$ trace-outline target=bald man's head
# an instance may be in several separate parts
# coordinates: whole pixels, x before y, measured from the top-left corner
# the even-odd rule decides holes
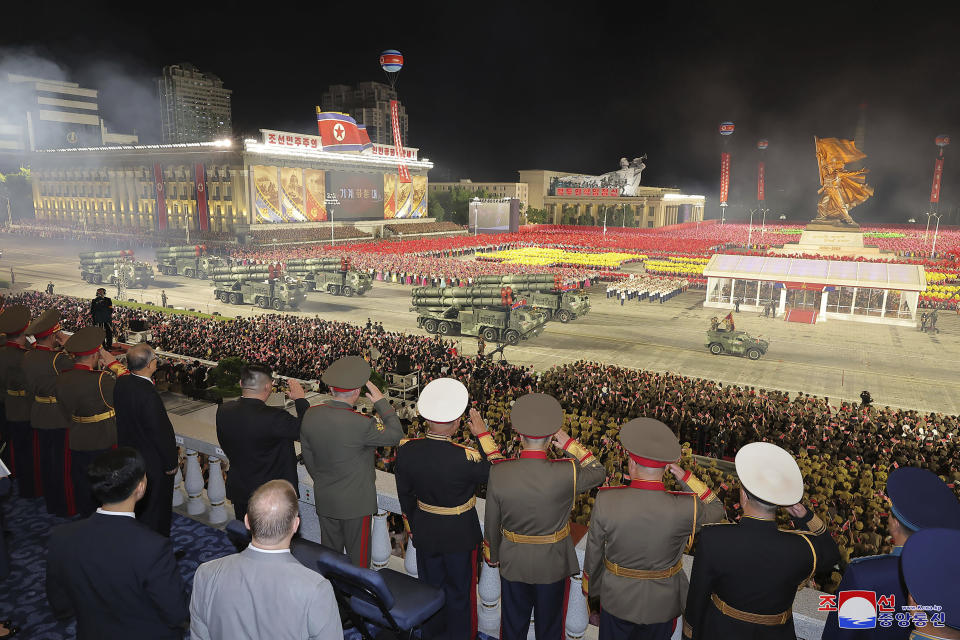
[[[297,524],[298,512],[298,499],[292,484],[285,480],[272,480],[262,485],[252,494],[248,503],[247,518],[253,541],[267,545],[274,545],[293,535]]]
[[[127,366],[131,371],[138,372],[147,368],[156,358],[154,351],[147,343],[141,343],[130,347],[127,351]]]

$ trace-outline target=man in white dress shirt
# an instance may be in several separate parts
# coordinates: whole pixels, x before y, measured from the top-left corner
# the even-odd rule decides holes
[[[190,605],[191,637],[195,640],[236,640],[268,638],[272,640],[342,640],[343,636],[338,608],[330,583],[318,573],[300,564],[290,553],[290,542],[299,525],[298,500],[292,484],[285,480],[273,480],[264,484],[251,495],[244,521],[252,535],[252,543],[242,552],[204,563],[196,571]]]

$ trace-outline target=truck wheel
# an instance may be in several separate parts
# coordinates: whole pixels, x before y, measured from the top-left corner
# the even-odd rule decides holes
[[[192,269],[186,269],[184,273],[184,276],[189,278],[193,278],[194,276],[194,270]]]
[[[330,284],[327,287],[327,292],[332,295],[336,295],[337,293],[336,288],[334,285]]]
[[[96,274],[95,277],[95,283],[97,284],[101,284],[103,283],[103,279],[101,274]]]
[[[563,323],[568,323],[572,319],[572,315],[567,309],[562,309],[557,312],[556,316],[559,321]]]
[[[519,332],[511,329],[504,332],[504,338],[507,343],[511,345],[515,345],[519,343],[521,338]]]
[[[283,301],[278,298],[273,300],[273,304],[272,305],[273,309],[279,311],[283,309],[284,305]]]
[[[761,358],[761,353],[757,348],[752,348],[747,351],[747,357],[752,360],[757,360]]]
[[[485,342],[495,342],[497,338],[497,330],[491,327],[487,327],[482,331],[481,335]]]
[[[197,277],[202,280],[206,280],[208,278],[208,274],[203,270],[199,270],[201,271],[198,271]]]
[[[724,350],[721,344],[714,342],[709,345],[710,352],[715,355],[719,355],[723,353]]]
[[[437,333],[437,321],[431,318],[427,318],[423,323],[424,330],[431,334]]]
[[[342,294],[347,297],[352,297],[354,292],[353,288],[348,285],[342,288]]]
[[[451,327],[450,323],[446,321],[441,321],[438,327],[438,332],[442,335],[448,335],[451,331]]]
[[[366,293],[366,290],[358,290],[357,293],[357,295],[362,296]]]
[[[230,304],[235,304],[233,305],[241,304],[242,299],[239,293],[234,292],[229,294],[229,300]]]

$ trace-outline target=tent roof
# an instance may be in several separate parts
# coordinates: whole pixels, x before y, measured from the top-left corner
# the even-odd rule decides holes
[[[865,287],[914,291],[926,291],[925,271],[921,265],[806,259],[784,257],[714,254],[703,271],[705,277],[722,277],[780,282],[792,282],[854,287]]]

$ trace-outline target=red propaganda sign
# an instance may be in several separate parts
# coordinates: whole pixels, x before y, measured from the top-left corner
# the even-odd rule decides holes
[[[950,136],[946,135],[940,135],[935,138],[935,144],[942,148],[950,144]]]
[[[940,157],[935,160],[935,166],[932,187],[930,198],[930,203],[938,203],[940,199],[941,184],[944,159]]]
[[[758,150],[762,151],[767,149],[768,147],[768,140],[766,139],[762,139],[758,141],[757,146]]]
[[[719,129],[720,134],[726,136],[733,134],[735,127],[734,123],[728,121],[720,124]]]
[[[758,162],[758,186],[757,199],[761,202],[765,200],[765,166],[763,162]]]
[[[589,188],[559,187],[555,189],[555,195],[560,196],[595,197],[619,197],[619,190],[616,188]]]
[[[163,173],[160,163],[155,163],[154,168],[155,190],[156,196],[158,229],[162,231],[167,229],[167,213],[165,201]]]
[[[720,196],[720,200],[721,206],[726,206],[729,193],[730,167],[731,161],[731,154],[724,151],[721,155],[721,173]]]
[[[400,132],[398,108],[399,104],[397,100],[391,100],[390,104],[393,136],[396,155],[399,159],[398,166],[399,179],[401,183],[411,183],[411,177],[407,166],[403,161],[403,147]]]
[[[206,175],[203,163],[195,163],[195,172],[196,196],[198,207],[198,222],[200,231],[207,231],[209,228],[209,219],[206,186]]]

